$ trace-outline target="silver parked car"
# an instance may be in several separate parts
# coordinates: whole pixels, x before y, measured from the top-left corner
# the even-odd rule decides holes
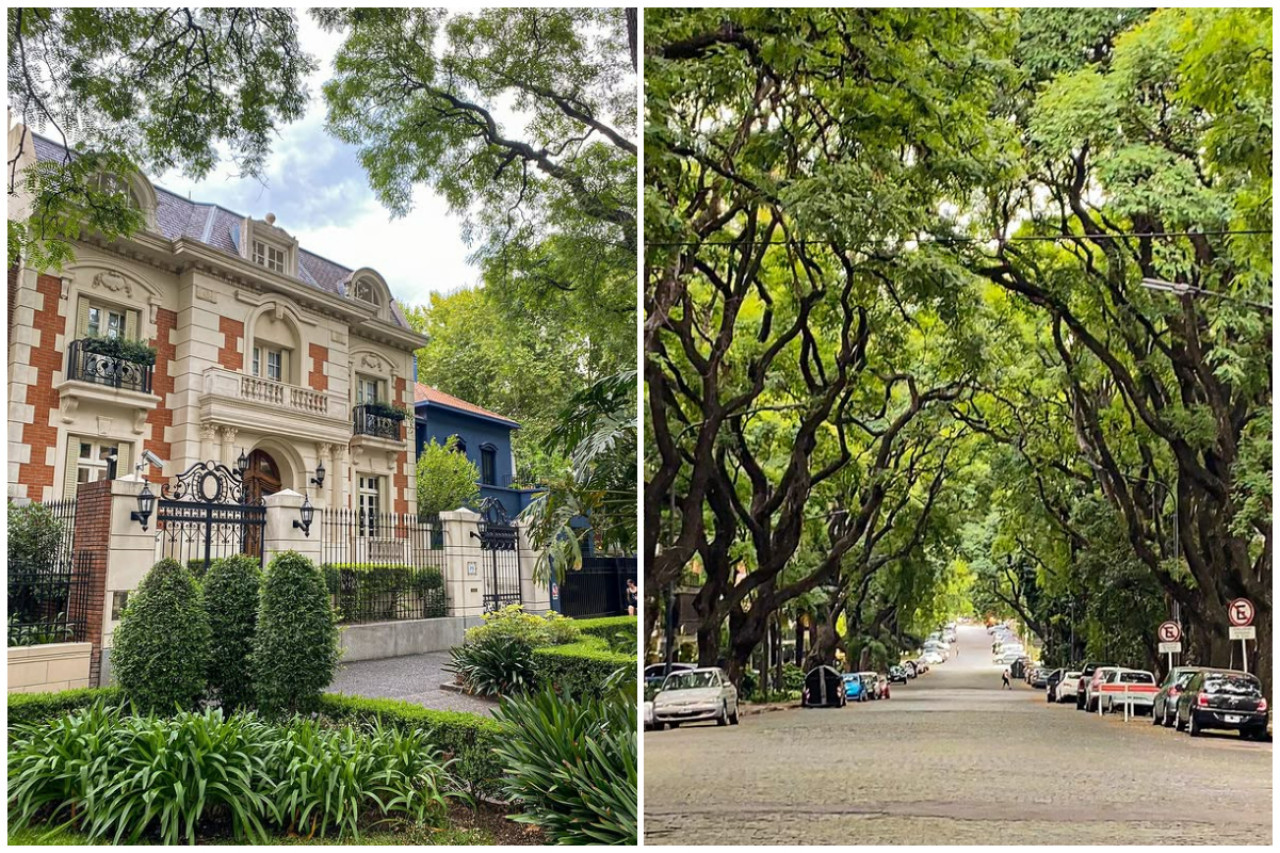
[[[653,701],[654,726],[660,731],[668,726],[675,728],[686,722],[715,720],[718,725],[739,724],[738,691],[719,667],[707,667],[671,673],[665,680]]]

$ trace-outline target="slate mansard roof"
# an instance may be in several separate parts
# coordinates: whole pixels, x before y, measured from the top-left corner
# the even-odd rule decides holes
[[[185,238],[200,242],[236,257],[240,257],[237,241],[244,216],[211,203],[195,202],[153,184],[157,201],[155,215],[157,226],[163,236],[170,240]],[[355,271],[306,250],[298,246],[298,280],[325,292],[347,298],[347,284]],[[59,162],[66,159],[69,151],[60,144],[29,131],[38,160]],[[397,302],[393,298],[391,314],[396,325],[406,329],[410,328]]]

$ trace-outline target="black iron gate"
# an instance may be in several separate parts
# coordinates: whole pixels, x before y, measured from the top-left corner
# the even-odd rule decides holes
[[[484,555],[482,570],[484,577],[484,591],[483,600],[485,612],[495,611],[511,604],[523,604],[520,585],[519,530],[509,519],[501,502],[493,498],[485,498],[480,505],[481,520],[478,525],[481,550]]]
[[[197,463],[175,478],[173,488],[165,484],[157,504],[157,524],[161,558],[172,558],[184,563],[200,576],[212,560],[244,553],[263,560],[263,535],[266,521],[265,508],[261,500],[249,496],[239,473],[211,461]]]

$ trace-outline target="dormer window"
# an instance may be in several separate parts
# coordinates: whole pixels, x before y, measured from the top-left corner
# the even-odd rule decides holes
[[[286,253],[282,249],[260,240],[254,240],[253,262],[284,275],[286,267]]]
[[[365,302],[376,307],[380,307],[381,301],[377,289],[374,284],[367,279],[360,279],[355,286],[355,299]]]

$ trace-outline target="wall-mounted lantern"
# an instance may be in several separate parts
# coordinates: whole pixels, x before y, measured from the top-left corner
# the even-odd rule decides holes
[[[309,482],[315,485],[319,488],[323,488],[326,472],[322,462],[317,466],[315,477],[311,478]]]
[[[304,497],[304,502],[300,508],[300,512],[301,520],[295,520],[292,526],[296,529],[302,529],[304,536],[309,537],[309,529],[314,519],[315,509],[309,500],[309,497]]]
[[[148,483],[144,483],[143,489],[139,494],[137,498],[138,504],[138,510],[131,513],[131,520],[140,521],[144,533],[148,528],[148,523],[154,509],[155,503],[155,496],[150,490]]]
[[[243,449],[242,450],[236,462],[236,470],[239,477],[243,478],[249,465],[247,456]]]

